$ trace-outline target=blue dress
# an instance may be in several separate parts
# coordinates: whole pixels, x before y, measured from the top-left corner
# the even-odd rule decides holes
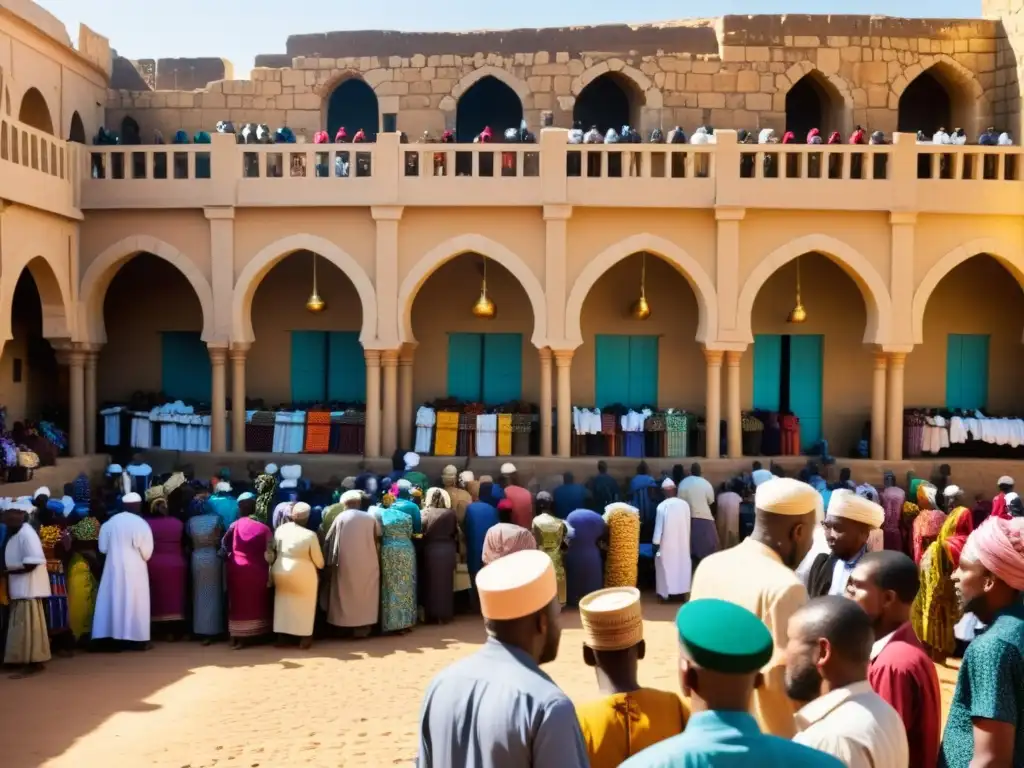
[[[413,501],[406,499],[397,499],[389,508],[408,514],[412,522],[412,534],[418,534],[422,532],[421,512],[418,506]]]
[[[569,514],[566,521],[572,531],[568,541],[568,548],[564,556],[567,584],[567,605],[576,605],[582,597],[603,587],[604,570],[598,542],[606,533],[606,524],[602,516],[592,510],[578,509]]]
[[[223,562],[217,554],[225,528],[218,514],[204,514],[189,518],[186,529],[192,545],[191,564],[193,619],[193,630],[196,635],[213,636],[222,634],[225,630]]]
[[[586,494],[586,488],[581,484],[574,483],[559,485],[553,492],[554,516],[564,519],[572,512],[585,506]]]
[[[487,531],[493,526],[498,524],[499,520],[497,509],[489,503],[478,501],[470,504],[467,508],[464,523],[467,551],[466,560],[470,575],[475,578],[476,573],[483,567],[482,557],[484,542]]]

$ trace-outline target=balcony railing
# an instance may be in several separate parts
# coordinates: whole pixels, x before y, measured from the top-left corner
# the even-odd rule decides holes
[[[0,122],[0,199],[44,210],[70,218],[81,218],[77,198],[80,165],[80,145],[66,142],[14,120],[3,118]]]
[[[718,206],[816,210],[898,210],[943,213],[1024,214],[1021,147],[918,145],[911,134],[898,134],[890,145],[739,145],[733,131],[718,131],[716,145],[621,144],[569,145],[565,130],[542,130],[540,144],[400,144],[396,134],[381,134],[375,144],[237,145],[233,136],[213,136],[211,145],[89,147],[82,171],[82,208],[90,209],[226,206],[538,206],[549,204],[628,207],[701,208]]]

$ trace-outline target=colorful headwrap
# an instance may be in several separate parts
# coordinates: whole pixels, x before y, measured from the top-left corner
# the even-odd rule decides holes
[[[517,525],[509,523],[500,523],[489,528],[485,536],[482,554],[482,560],[485,566],[514,552],[525,550],[533,550],[537,548],[536,540],[532,532]]]
[[[988,571],[1015,590],[1024,592],[1024,519],[1007,520],[999,518],[989,518],[970,536],[969,549]]]
[[[72,497],[76,504],[89,504],[91,495],[91,488],[89,480],[86,474],[81,473],[74,480],[72,486]]]
[[[936,502],[937,488],[932,484],[927,482],[923,482],[918,485],[916,495],[918,507],[922,510],[931,510],[936,509]]]

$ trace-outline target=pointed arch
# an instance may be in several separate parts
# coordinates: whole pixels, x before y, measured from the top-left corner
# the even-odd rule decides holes
[[[974,74],[945,53],[933,56],[923,56],[918,62],[907,67],[892,83],[888,107],[898,110],[898,121],[900,126],[907,126],[913,120],[908,110],[912,104],[915,91],[929,89],[941,98],[944,94],[948,111],[944,114],[937,114],[931,119],[946,118],[952,125],[935,126],[952,130],[956,127],[962,127],[972,136],[983,130],[982,121],[987,117],[988,105],[987,95]],[[913,128],[913,133],[926,127]]]
[[[4,264],[3,276],[0,280],[0,306],[7,309],[0,312],[0,347],[12,338],[12,311],[15,288],[23,272],[27,269],[31,275],[39,295],[43,321],[42,336],[48,339],[74,339],[73,326],[74,315],[70,289],[66,280],[62,280],[57,271],[45,257],[30,252],[19,259],[12,258],[10,262]]]
[[[362,309],[362,327],[359,340],[365,345],[376,338],[378,309],[376,293],[373,284],[365,271],[352,256],[334,243],[322,237],[306,233],[301,233],[284,237],[265,246],[246,264],[236,282],[232,302],[232,342],[251,343],[255,338],[251,320],[252,303],[256,290],[267,273],[279,262],[296,251],[307,250],[319,255],[333,264],[345,274],[353,284],[360,298]]]
[[[23,94],[19,110],[18,121],[43,132],[54,135],[53,122],[49,107],[42,93],[36,87],[31,87]]]
[[[610,73],[619,73],[620,77],[630,81],[643,96],[643,107],[659,109],[663,107],[663,97],[661,92],[651,80],[639,70],[629,65],[617,58],[610,58],[584,70],[581,74],[574,78],[570,85],[571,94],[577,98],[590,83],[605,74]]]
[[[698,309],[698,325],[695,337],[698,342],[711,341],[717,332],[718,320],[718,301],[714,283],[701,265],[680,246],[662,237],[648,233],[644,233],[631,236],[608,247],[588,263],[573,284],[566,305],[566,341],[575,348],[582,344],[581,320],[584,301],[597,280],[614,265],[623,259],[636,253],[645,252],[658,256],[673,265],[688,281],[697,299]]]
[[[527,294],[533,310],[534,320],[534,331],[530,341],[539,348],[546,345],[547,314],[545,293],[537,277],[521,258],[504,245],[480,234],[464,234],[450,238],[431,249],[417,261],[402,282],[398,295],[399,323],[399,340],[403,343],[415,341],[411,323],[412,305],[421,287],[438,267],[456,257],[468,253],[477,253],[493,260],[505,267],[516,278]]]
[[[531,90],[525,81],[505,69],[494,66],[488,65],[473,70],[461,78],[453,87],[450,93],[453,100],[457,102],[459,98],[478,82],[487,77],[491,77],[503,83],[516,93],[521,101],[525,101],[531,94]]]
[[[374,141],[380,130],[380,111],[378,97],[373,88],[360,75],[349,74],[338,79],[327,93],[326,104],[326,120],[328,133],[332,141],[340,127],[345,127],[350,138],[359,130],[363,129],[369,140]]]
[[[79,328],[84,337],[82,341],[100,344],[107,342],[103,303],[111,281],[122,265],[140,253],[149,253],[168,261],[182,273],[192,286],[199,301],[203,317],[201,338],[205,341],[217,341],[216,336],[213,303],[213,292],[209,282],[195,263],[174,246],[154,237],[146,235],[138,235],[125,238],[104,250],[87,268],[81,282],[79,309]]]
[[[86,144],[86,135],[84,125],[78,111],[74,111],[71,117],[70,122],[68,136],[68,140],[82,144]]]
[[[915,344],[923,343],[924,317],[929,299],[943,278],[959,265],[977,255],[986,254],[1000,262],[1014,277],[1024,291],[1024,250],[1019,246],[1013,246],[1008,243],[989,238],[983,238],[970,241],[954,248],[930,268],[915,291],[912,304],[912,323],[913,339]]]
[[[502,81],[490,75],[480,78],[458,98],[456,109],[456,138],[458,142],[471,143],[486,127],[490,127],[498,141],[502,141],[506,130],[519,127],[523,117],[523,100],[512,88]]]
[[[737,310],[737,318],[739,329],[747,343],[753,343],[752,324],[752,314],[754,302],[760,289],[777,270],[792,260],[809,253],[818,253],[828,257],[842,268],[854,281],[860,289],[865,301],[867,320],[863,341],[867,343],[883,344],[887,341],[891,332],[891,300],[884,280],[872,264],[853,247],[831,236],[822,234],[811,234],[793,240],[776,249],[756,265],[744,283],[739,295]]]
[[[845,133],[850,129],[849,116],[852,110],[852,100],[849,84],[838,75],[826,76],[808,61],[804,60],[795,64],[788,69],[785,76],[789,86],[777,94],[776,98],[783,102],[775,107],[786,114],[786,130],[793,130],[799,143],[804,141],[809,130],[816,127],[826,134],[835,130]]]

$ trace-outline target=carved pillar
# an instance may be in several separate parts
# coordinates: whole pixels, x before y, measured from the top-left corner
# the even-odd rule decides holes
[[[384,455],[391,456],[398,447],[397,420],[397,371],[399,354],[398,350],[385,350],[380,353],[383,370],[383,404],[381,449]]]
[[[245,453],[246,380],[246,356],[249,348],[248,344],[236,344],[231,347],[229,354],[232,365],[232,410],[231,414],[232,428],[232,453]]]
[[[721,385],[721,371],[723,356],[723,352],[716,350],[709,350],[705,348],[704,352],[706,361],[706,456],[710,459],[716,459],[720,457]]]
[[[413,371],[415,344],[405,344],[398,361],[398,418],[399,440],[400,445],[410,450],[414,447],[414,441],[415,407],[413,397]]]
[[[211,361],[211,450],[215,453],[224,453],[227,449],[226,372],[226,360],[228,351],[226,347],[209,345],[208,349]]]
[[[906,357],[906,353],[890,353],[889,359],[886,443],[886,461],[901,461],[903,456],[903,421],[904,399],[904,373]]]
[[[552,457],[552,433],[553,429],[552,418],[552,353],[550,348],[545,347],[538,350],[540,361],[540,428],[541,432],[540,439],[540,447],[541,457]]]
[[[97,371],[99,348],[95,347],[86,347],[84,392],[85,396],[85,452],[90,455],[95,454],[97,450]]]
[[[571,453],[572,427],[571,382],[571,366],[574,353],[572,350],[555,350],[554,354],[557,373],[557,453],[558,457],[569,457]]]
[[[874,357],[870,445],[870,457],[876,461],[882,459],[885,453],[886,417],[886,393],[888,358],[885,353],[876,353]]]
[[[69,434],[70,452],[71,456],[82,456],[85,451],[85,362],[86,354],[81,348],[75,347],[68,351],[70,398],[69,396],[70,415]]]
[[[366,363],[366,415],[364,455],[369,458],[377,458],[381,456],[381,373],[380,369],[381,353],[377,350],[363,350]]]
[[[730,351],[725,354],[727,370],[727,450],[729,458],[739,458],[743,457],[742,434],[742,419],[740,389],[740,369],[743,353],[738,351]]]

